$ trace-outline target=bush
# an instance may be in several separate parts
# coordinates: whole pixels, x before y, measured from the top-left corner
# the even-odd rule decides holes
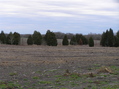
[[[119,30],[115,36],[113,32],[113,31],[110,27],[110,30],[106,30],[106,32],[103,32],[100,43],[100,45],[110,47],[119,47]]]
[[[0,40],[2,44],[5,44],[6,42],[6,34],[5,36],[4,31],[1,31],[0,36]]]
[[[13,37],[14,35],[13,43],[14,45],[18,45],[20,42],[20,38],[21,38],[19,33],[15,32],[14,31]]]
[[[49,29],[46,33],[45,37],[44,37],[46,42],[48,46],[57,46],[57,40],[55,35],[52,31],[51,33]]]
[[[68,40],[67,35],[65,35],[62,42],[62,45],[69,45],[69,41]]]
[[[40,32],[34,31],[33,36],[33,43],[37,45],[41,45],[42,41],[42,37]]]
[[[77,45],[77,41],[75,36],[73,36],[70,41],[70,45]]]
[[[89,40],[89,47],[94,47],[94,41],[92,37],[90,37]]]
[[[31,35],[30,34],[27,40],[27,44],[29,45],[33,45],[33,39]]]
[[[14,41],[14,36],[11,31],[7,36],[6,40],[6,44],[8,44],[12,45]]]

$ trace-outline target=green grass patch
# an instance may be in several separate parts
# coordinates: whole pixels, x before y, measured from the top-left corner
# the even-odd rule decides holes
[[[0,89],[13,89],[20,88],[20,85],[16,83],[10,82],[0,82]]]
[[[39,84],[52,84],[52,82],[48,81],[39,81]]]
[[[69,89],[67,88],[59,88],[62,89]]]
[[[24,81],[28,81],[28,79],[23,79]]]
[[[19,74],[16,73],[9,73],[10,76],[15,76]]]
[[[41,71],[37,71],[34,73],[38,73],[41,74]]]
[[[32,79],[41,79],[37,76],[33,76],[35,77],[32,77]]]
[[[62,75],[55,75],[54,77],[59,78],[57,77],[62,77]]]

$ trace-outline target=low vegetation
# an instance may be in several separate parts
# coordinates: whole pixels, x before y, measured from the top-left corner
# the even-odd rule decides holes
[[[119,87],[118,82],[114,81],[110,81],[109,78],[111,77],[115,77],[114,73],[119,71],[115,70],[113,69],[115,68],[105,67],[100,67],[99,69],[95,70],[92,71],[95,73],[89,72],[91,73],[85,73],[81,74],[76,72],[71,72],[67,69],[64,73],[65,74],[55,75],[54,74],[49,77],[45,75],[51,75],[47,72],[48,73],[44,72],[44,74],[42,71],[42,77],[37,76],[32,77],[33,81],[34,82],[29,82],[32,81],[28,79],[24,79],[23,82],[26,82],[22,85],[17,83],[18,80],[10,81],[4,82],[6,81],[0,81],[0,89],[38,89],[36,88],[45,89],[49,88],[56,89],[68,89],[72,87],[72,88],[76,88],[77,87],[77,89],[78,89],[78,87],[82,87],[82,89],[98,89],[100,86],[100,89],[118,89]],[[44,80],[41,78],[43,77],[47,79],[45,80]],[[46,80],[48,79],[49,79],[52,78],[52,80]],[[52,71],[53,74],[54,73],[53,71]],[[84,86],[81,85],[86,85]],[[61,71],[63,71],[62,69]]]
[[[56,47],[46,46],[21,46],[5,45],[1,45],[0,48],[0,55],[1,53],[0,60],[1,58],[0,67],[0,89],[74,89],[118,89],[119,87],[118,82],[119,84],[119,62],[118,55],[119,51],[118,48],[114,47],[98,47],[78,46],[60,46]]]

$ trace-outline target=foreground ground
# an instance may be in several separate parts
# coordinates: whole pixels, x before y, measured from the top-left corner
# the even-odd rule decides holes
[[[0,89],[119,89],[119,48],[97,47],[93,47],[91,48],[87,46],[60,46],[56,47],[42,46],[16,46],[0,45]]]

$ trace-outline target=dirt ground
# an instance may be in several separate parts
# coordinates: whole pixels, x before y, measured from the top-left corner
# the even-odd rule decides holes
[[[119,48],[112,47],[98,47],[78,46],[59,46],[55,47],[47,46],[20,46],[0,45],[0,89],[119,89]]]

